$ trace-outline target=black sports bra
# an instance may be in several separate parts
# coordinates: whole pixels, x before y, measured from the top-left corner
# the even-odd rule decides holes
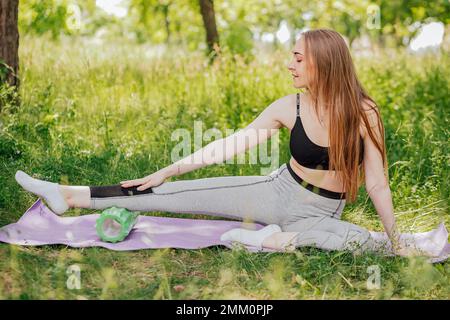
[[[329,162],[328,151],[329,147],[323,147],[315,144],[310,140],[305,131],[302,122],[299,111],[300,101],[300,96],[297,92],[297,115],[295,124],[290,134],[290,151],[295,160],[301,165],[308,168],[320,170],[329,170]],[[362,142],[359,163],[363,161],[364,145]],[[361,142],[363,141],[361,137]]]

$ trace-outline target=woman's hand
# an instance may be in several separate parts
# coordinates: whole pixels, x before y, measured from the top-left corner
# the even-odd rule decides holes
[[[140,185],[137,189],[138,191],[142,191],[147,189],[150,187],[154,187],[159,185],[163,183],[168,177],[166,173],[165,173],[161,170],[158,171],[143,178],[132,180],[121,181],[120,183],[122,187],[126,188]]]

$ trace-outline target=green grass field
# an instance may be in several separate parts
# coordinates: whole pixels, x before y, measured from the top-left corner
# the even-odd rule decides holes
[[[81,185],[113,184],[125,179],[141,178],[171,163],[170,151],[177,141],[171,141],[171,133],[179,127],[193,131],[193,121],[202,121],[206,128],[218,128],[224,135],[226,128],[237,129],[245,127],[268,105],[281,96],[295,92],[286,65],[290,57],[288,51],[259,56],[248,65],[245,60],[225,55],[220,62],[210,67],[201,55],[184,55],[174,49],[163,58],[151,58],[146,47],[124,43],[88,44],[72,39],[56,44],[47,40],[23,37],[21,41],[21,106],[16,110],[7,106],[1,115],[2,129],[0,133],[0,226],[15,222],[37,198],[20,187],[13,178],[16,170],[21,169],[35,177],[64,184]],[[431,265],[422,258],[391,258],[368,254],[356,257],[347,252],[327,252],[312,248],[298,248],[295,253],[250,253],[218,246],[197,250],[170,249],[117,252],[99,248],[75,249],[60,245],[37,247],[20,247],[1,243],[0,248],[0,299],[353,299],[447,299],[450,295],[450,262]],[[399,52],[390,52],[367,58],[354,57],[360,79],[380,107],[385,125],[391,190],[398,224],[401,232],[421,232],[430,230],[442,222],[450,226],[449,163],[449,88],[450,60],[448,52],[424,56],[412,56]],[[372,230],[383,231],[382,225],[363,186],[356,203],[346,205],[343,218]],[[209,166],[174,179],[194,179],[211,176],[260,174],[258,165],[232,164]],[[69,290],[66,286],[68,267],[75,264],[81,268],[81,290]],[[368,266],[378,265],[381,271],[381,289],[367,289]],[[288,131],[280,130],[280,164],[289,160]],[[202,215],[172,214],[166,211],[142,214],[210,219],[215,218]],[[67,216],[94,213],[87,209],[70,209]]]

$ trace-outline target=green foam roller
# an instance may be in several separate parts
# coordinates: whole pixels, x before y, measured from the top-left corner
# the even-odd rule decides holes
[[[134,226],[137,221],[138,215],[139,217],[139,212],[132,212],[124,208],[112,207],[103,211],[100,216],[96,221],[96,230],[98,235],[102,241],[113,242],[113,243],[123,241],[128,235]]]

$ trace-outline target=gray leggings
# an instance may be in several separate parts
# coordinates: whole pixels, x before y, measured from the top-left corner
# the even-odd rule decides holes
[[[167,181],[157,186],[152,188],[152,193],[104,197],[91,197],[90,208],[97,209],[102,209],[114,206],[126,208],[135,211],[161,211],[179,213],[206,214],[212,216],[223,217],[248,222],[255,222],[263,224],[278,224],[284,232],[299,232],[292,242],[295,247],[311,246],[328,250],[348,250],[360,252],[373,249],[374,245],[373,241],[368,230],[354,224],[340,220],[341,215],[345,206],[345,199],[336,199],[313,192],[302,185],[287,163],[285,163],[268,175],[256,176],[234,176],[212,177],[190,180]]]

